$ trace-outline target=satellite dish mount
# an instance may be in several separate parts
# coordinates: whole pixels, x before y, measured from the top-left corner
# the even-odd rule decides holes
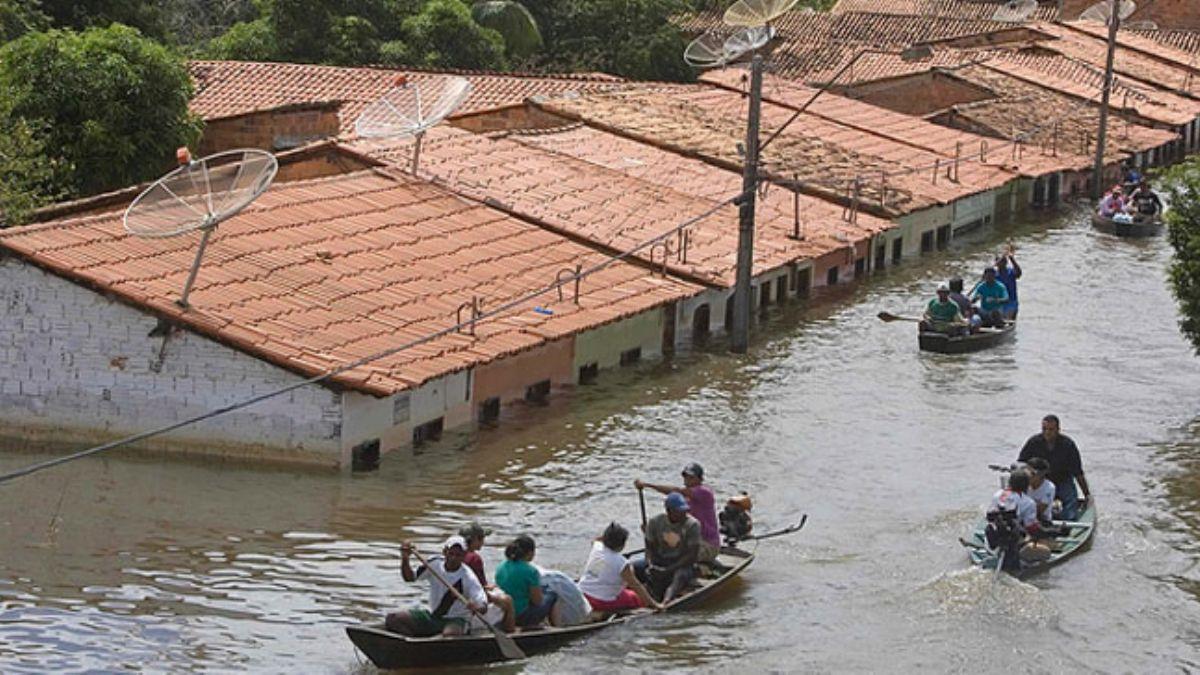
[[[135,236],[146,238],[169,238],[197,230],[203,233],[180,297],[176,302],[182,308],[189,308],[188,299],[210,238],[219,224],[240,212],[261,195],[270,185],[278,171],[278,162],[271,153],[253,148],[216,153],[195,161],[186,147],[176,151],[180,166],[154,183],[140,194],[125,211],[123,221],[126,231]]]

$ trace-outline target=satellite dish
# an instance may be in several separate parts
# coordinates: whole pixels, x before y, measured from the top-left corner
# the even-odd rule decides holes
[[[775,28],[765,25],[742,28],[729,37],[724,43],[724,49],[727,54],[728,60],[734,60],[746,53],[755,51],[767,44],[775,35]]]
[[[800,0],[738,0],[727,9],[724,15],[724,22],[729,25],[749,27],[766,25],[788,12],[797,4]]]
[[[402,75],[396,79],[395,86],[363,110],[355,122],[356,134],[366,138],[392,138],[412,136],[416,139],[412,164],[413,174],[417,171],[422,137],[426,131],[439,123],[458,108],[470,93],[473,85],[463,77],[439,77],[419,84],[410,82]]]
[[[992,20],[1000,22],[1019,23],[1028,20],[1037,10],[1039,6],[1038,0],[1010,0],[997,8],[992,17]]]
[[[176,155],[181,165],[148,187],[127,208],[123,217],[124,228],[132,235],[145,238],[168,238],[199,229],[203,234],[192,266],[177,305],[188,307],[187,300],[210,236],[219,224],[240,212],[268,189],[278,171],[278,162],[271,153],[253,148],[220,152],[194,161],[186,148],[180,148]]]
[[[1092,5],[1079,15],[1079,19],[1083,21],[1088,21],[1097,22],[1108,25],[1111,18],[1111,2],[1101,1]],[[1137,10],[1137,4],[1132,0],[1121,0],[1119,7],[1119,16],[1121,20],[1126,19]]]
[[[724,65],[729,59],[729,55],[725,48],[726,42],[716,35],[711,33],[705,33],[692,41],[685,49],[683,57],[686,63],[694,67],[703,68],[710,68]]]

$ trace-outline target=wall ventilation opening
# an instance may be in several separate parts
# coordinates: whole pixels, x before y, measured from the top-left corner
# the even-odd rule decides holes
[[[826,285],[831,286],[838,284],[839,272],[839,268],[835,265],[827,269]]]
[[[903,252],[903,238],[902,237],[895,239],[892,243],[892,264],[898,264],[901,260]]]
[[[379,468],[381,453],[380,439],[375,439],[358,444],[351,448],[352,471],[358,472],[373,471]]]
[[[597,381],[599,374],[599,366],[597,362],[593,362],[580,366],[578,373],[578,383],[582,385],[588,385],[593,384]]]
[[[479,421],[480,425],[489,426],[494,426],[499,420],[501,408],[499,397],[491,397],[482,402],[479,407]]]
[[[419,446],[425,443],[440,440],[444,429],[444,420],[440,417],[436,419],[417,426],[413,428],[413,446]]]
[[[635,348],[621,352],[620,357],[620,365],[623,366],[633,365],[640,361],[641,357],[641,347]]]
[[[546,404],[551,391],[551,381],[547,379],[528,386],[525,393],[524,400],[529,403],[542,405]]]

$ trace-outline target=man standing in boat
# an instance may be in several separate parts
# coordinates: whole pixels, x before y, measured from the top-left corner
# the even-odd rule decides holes
[[[1051,414],[1045,416],[1042,421],[1042,432],[1029,438],[1021,450],[1018,461],[1028,463],[1032,458],[1039,457],[1049,462],[1049,471],[1047,477],[1056,487],[1056,497],[1062,504],[1062,519],[1070,521],[1076,520],[1090,497],[1090,490],[1082,468],[1080,455],[1077,446],[1071,438],[1060,433],[1060,421],[1056,415]],[[1078,498],[1076,482],[1083,493],[1083,501]]]
[[[1010,243],[1002,254],[998,256],[994,264],[997,274],[997,279],[1005,288],[1009,297],[1002,309],[1005,320],[1014,320],[1018,312],[1018,300],[1017,281],[1022,275],[1022,271],[1015,259],[1015,252],[1013,247]]]
[[[690,515],[699,522],[701,531],[701,544],[699,558],[699,562],[707,562],[715,559],[720,549],[720,533],[714,493],[704,482],[704,469],[697,463],[691,462],[682,471],[683,487],[650,484],[640,480],[635,480],[635,487],[639,490],[648,488],[664,494],[679,493],[687,500]]]

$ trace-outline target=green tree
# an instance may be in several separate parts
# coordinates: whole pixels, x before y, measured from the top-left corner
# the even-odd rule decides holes
[[[34,209],[54,201],[64,194],[62,186],[68,175],[67,167],[45,154],[43,141],[30,124],[20,118],[0,117],[0,227],[24,223]]]
[[[1165,176],[1171,207],[1164,216],[1168,226],[1169,240],[1176,254],[1168,270],[1175,297],[1179,303],[1182,317],[1180,321],[1181,330],[1200,355],[1200,158],[1194,157],[1174,167]]]
[[[274,29],[267,19],[261,18],[252,21],[236,23],[223,34],[210,41],[202,53],[206,58],[254,61],[269,61],[278,60],[279,48],[276,42]]]
[[[63,30],[28,34],[0,48],[0,91],[6,92],[5,120],[21,119],[45,131],[45,155],[73,168],[68,187],[73,194],[84,195],[124,186],[155,177],[171,163],[176,147],[192,143],[199,137],[200,121],[187,110],[193,87],[182,57],[127,26],[114,24],[106,28],[93,28],[79,33]]]
[[[497,31],[479,26],[472,18],[470,10],[461,0],[429,0],[419,13],[404,20],[403,27],[410,56],[414,61],[413,65],[473,69],[503,69],[506,64],[504,54],[505,46],[503,37]]]
[[[472,19],[481,26],[495,30],[501,34],[505,43],[506,55],[511,59],[527,59],[540,51],[544,46],[540,31],[534,18],[524,6],[510,0],[487,0],[473,4]]]
[[[48,19],[40,10],[37,0],[0,0],[0,42],[5,42],[15,39],[28,32],[42,30],[47,27]]]
[[[146,2],[142,0],[41,0],[42,9],[51,19],[55,27],[80,30],[92,27],[106,27],[113,23],[120,23],[137,28],[144,34],[163,41],[170,37],[165,18],[160,2]]]
[[[331,38],[324,61],[340,65],[354,65],[379,62],[381,43],[379,34],[373,23],[362,17],[352,15],[335,18],[331,26]]]

